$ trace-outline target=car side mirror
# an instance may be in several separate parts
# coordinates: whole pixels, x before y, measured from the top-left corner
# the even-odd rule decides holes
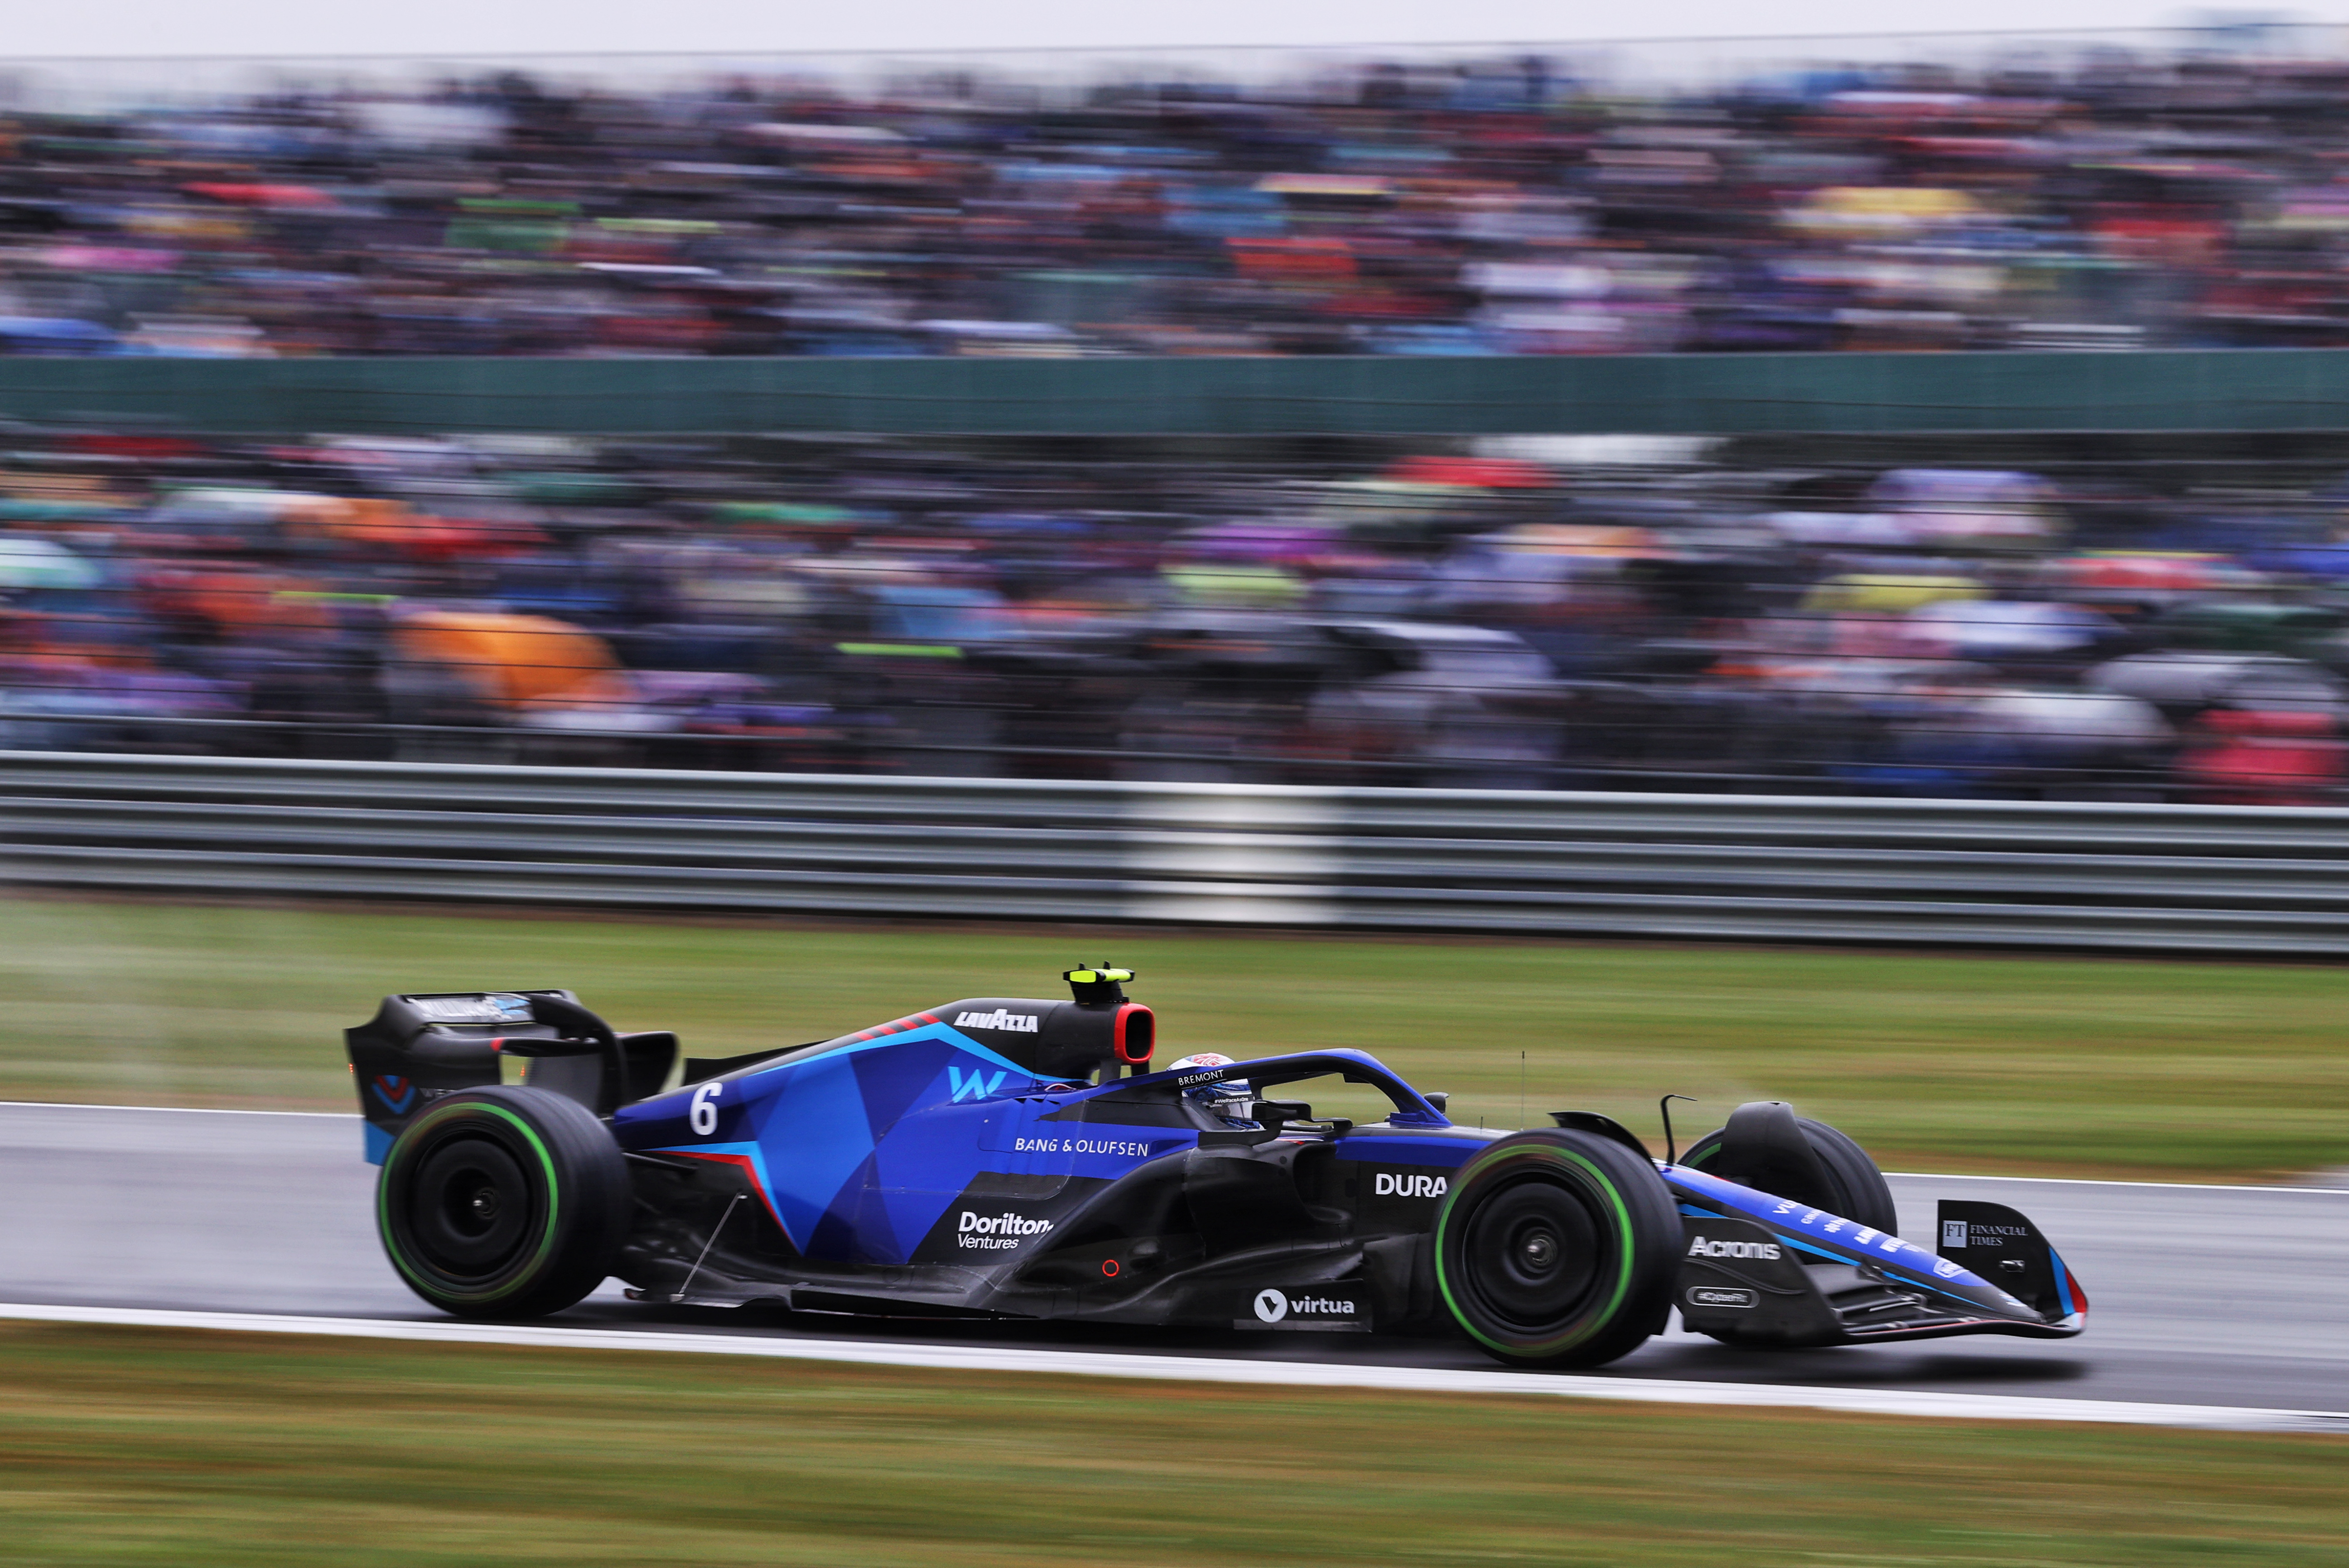
[[[1435,1110],[1440,1115],[1448,1116],[1448,1092],[1421,1092],[1421,1098]]]
[[[1253,1118],[1276,1132],[1287,1122],[1311,1119],[1311,1106],[1308,1103],[1259,1100],[1253,1105]]]

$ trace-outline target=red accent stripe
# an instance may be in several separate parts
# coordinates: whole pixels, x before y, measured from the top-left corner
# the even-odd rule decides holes
[[[748,1156],[728,1153],[680,1150],[663,1150],[662,1152],[678,1157],[735,1166],[740,1169],[750,1186],[777,1224],[788,1235],[788,1228],[784,1227],[771,1198],[761,1180],[756,1167]]]

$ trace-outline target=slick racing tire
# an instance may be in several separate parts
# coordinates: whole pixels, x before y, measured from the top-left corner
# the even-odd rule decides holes
[[[1894,1198],[1877,1163],[1856,1141],[1829,1124],[1798,1116],[1795,1121],[1827,1177],[1831,1199],[1825,1207],[1837,1215],[1889,1234],[1899,1234],[1899,1220]],[[1717,1129],[1696,1141],[1681,1158],[1682,1164],[1703,1172],[1721,1151],[1724,1129]]]
[[[390,1262],[417,1295],[446,1312],[467,1317],[526,1318],[559,1312],[584,1298],[610,1275],[632,1213],[631,1188],[624,1159],[608,1129],[584,1105],[549,1091],[494,1086],[455,1094],[431,1103],[403,1130],[388,1153],[378,1184],[378,1230]]]
[[[1673,1199],[1651,1163],[1621,1144],[1571,1128],[1518,1133],[1491,1143],[1469,1160],[1454,1179],[1435,1220],[1434,1252],[1438,1288],[1455,1322],[1490,1355],[1516,1365],[1558,1367],[1597,1366],[1626,1355],[1665,1326],[1677,1271],[1682,1229]]]

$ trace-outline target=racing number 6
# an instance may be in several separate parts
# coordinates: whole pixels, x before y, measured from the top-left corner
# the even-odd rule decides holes
[[[696,1136],[709,1137],[716,1131],[718,1124],[718,1108],[715,1103],[725,1086],[722,1083],[709,1083],[697,1089],[690,1103],[689,1124]]]

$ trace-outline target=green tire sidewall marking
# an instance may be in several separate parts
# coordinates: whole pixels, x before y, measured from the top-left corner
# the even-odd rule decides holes
[[[1507,1355],[1539,1355],[1561,1352],[1591,1336],[1611,1321],[1630,1288],[1635,1251],[1629,1211],[1613,1180],[1587,1158],[1569,1149],[1537,1144],[1518,1146],[1489,1158],[1481,1170],[1473,1165],[1466,1174],[1472,1179],[1495,1168],[1526,1160],[1578,1168],[1606,1198],[1616,1221],[1619,1259],[1612,1294],[1601,1311],[1586,1316],[1583,1325],[1554,1339],[1519,1345],[1498,1341],[1478,1329],[1462,1311],[1447,1269],[1447,1240],[1454,1211],[1449,1209],[1439,1218],[1434,1249],[1438,1288],[1454,1319],[1479,1343]]]
[[[469,1102],[442,1112],[439,1108],[426,1113],[404,1131],[387,1160],[378,1188],[378,1227],[388,1255],[406,1278],[432,1295],[468,1302],[490,1302],[510,1294],[530,1282],[554,1247],[560,1206],[559,1184],[551,1153],[534,1129],[525,1120],[505,1106],[485,1102]],[[528,1265],[502,1285],[478,1293],[455,1290],[423,1275],[404,1257],[390,1220],[388,1198],[395,1174],[403,1166],[402,1149],[411,1147],[409,1134],[438,1125],[435,1119],[455,1120],[470,1114],[488,1114],[503,1120],[519,1133],[540,1161],[546,1198],[546,1212],[537,1251]]]

